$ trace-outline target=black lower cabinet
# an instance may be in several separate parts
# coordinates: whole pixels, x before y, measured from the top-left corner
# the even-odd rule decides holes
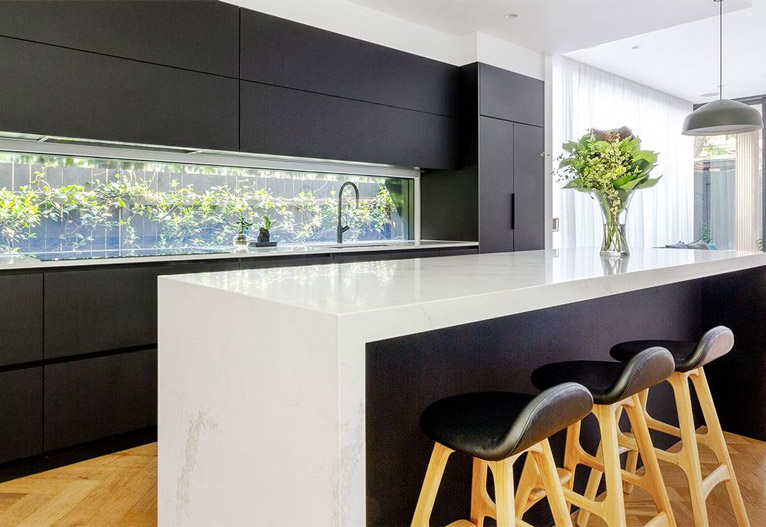
[[[42,275],[38,273],[32,274],[12,274],[0,276],[0,311],[2,315],[0,319],[0,366],[37,361],[42,360],[42,334],[43,282]]]
[[[157,349],[153,349],[64,362],[45,366],[44,404],[44,451],[53,450],[157,425]]]
[[[0,415],[0,463],[11,461],[43,453],[43,368],[39,366],[30,368],[0,372],[0,400],[2,404]]]
[[[179,274],[234,270],[239,269],[239,260],[224,260],[213,262],[203,262],[141,265],[133,267],[113,266],[45,273],[44,327],[44,357],[48,359],[141,346],[154,345],[157,341],[157,278],[161,275]]]

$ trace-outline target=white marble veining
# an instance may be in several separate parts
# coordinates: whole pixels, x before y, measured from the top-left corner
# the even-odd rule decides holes
[[[365,523],[365,346],[368,342],[766,265],[765,253],[656,249],[638,250],[627,260],[602,260],[594,249],[477,255],[160,277],[159,288],[159,526],[253,525],[362,527]]]
[[[261,258],[268,257],[307,256],[329,254],[339,254],[365,252],[452,248],[468,248],[478,246],[478,242],[425,240],[419,241],[390,241],[383,240],[367,242],[348,242],[340,246],[334,243],[298,244],[287,244],[263,248],[252,248],[242,251],[238,251],[231,248],[221,248],[221,253],[212,248],[210,253],[169,255],[155,255],[95,258],[91,257],[83,257],[79,259],[66,259],[51,261],[44,261],[23,253],[14,253],[0,254],[0,273],[4,270],[12,270],[103,265],[147,263],[182,261]]]

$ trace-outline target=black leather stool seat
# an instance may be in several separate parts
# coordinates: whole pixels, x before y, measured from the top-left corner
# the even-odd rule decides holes
[[[675,365],[672,354],[666,349],[661,347],[652,347],[642,351],[631,358],[627,364],[607,361],[570,361],[547,364],[535,370],[532,375],[532,382],[539,389],[545,389],[563,382],[573,382],[581,384],[590,390],[595,404],[612,404],[629,397],[661,382],[671,375]]]
[[[587,389],[575,383],[568,383],[550,388],[537,396],[504,392],[482,392],[459,395],[439,400],[427,407],[420,416],[420,427],[429,438],[453,450],[463,452],[487,461],[499,461],[521,452],[585,417],[592,409],[593,400]]]
[[[633,357],[645,349],[655,346],[663,347],[669,350],[675,359],[675,370],[679,372],[687,372],[700,367],[726,354],[733,348],[734,338],[732,331],[724,326],[718,326],[705,333],[699,342],[691,342],[667,340],[639,340],[620,343],[611,348],[610,353],[616,360],[627,362]]]

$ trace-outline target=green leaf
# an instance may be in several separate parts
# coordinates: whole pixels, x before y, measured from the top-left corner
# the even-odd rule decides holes
[[[659,182],[662,177],[661,175],[660,177],[652,179],[647,179],[635,188],[638,189],[644,189],[654,187]]]

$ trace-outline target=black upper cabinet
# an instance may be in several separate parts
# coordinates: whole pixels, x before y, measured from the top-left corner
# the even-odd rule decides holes
[[[402,166],[446,168],[454,164],[456,124],[454,118],[375,104],[246,81],[241,81],[241,108],[240,135],[242,151],[314,158],[382,163]]]
[[[515,123],[514,128],[514,165],[515,219],[514,250],[518,251],[543,249],[545,245],[544,196],[544,160],[543,156],[544,146],[543,128]]]
[[[0,276],[0,311],[2,315],[0,319],[0,366],[9,365],[42,360],[42,324],[43,302],[43,276],[37,272],[29,274],[10,274]]]
[[[544,93],[544,82],[539,80],[485,64],[479,63],[480,114],[486,116],[543,127],[544,123],[543,109]]]
[[[480,117],[480,128],[479,168],[480,174],[479,199],[479,238],[481,253],[514,251],[514,227],[513,223],[514,187],[514,123],[487,117]]]
[[[444,115],[455,115],[458,67],[302,24],[248,10],[241,9],[241,79],[403,108]]]
[[[182,68],[234,77],[238,77],[238,6],[211,0],[38,0],[32,1],[0,0],[0,35]]]
[[[233,150],[238,149],[238,81],[233,79],[23,41],[0,36],[0,130],[5,131],[154,144]]]

